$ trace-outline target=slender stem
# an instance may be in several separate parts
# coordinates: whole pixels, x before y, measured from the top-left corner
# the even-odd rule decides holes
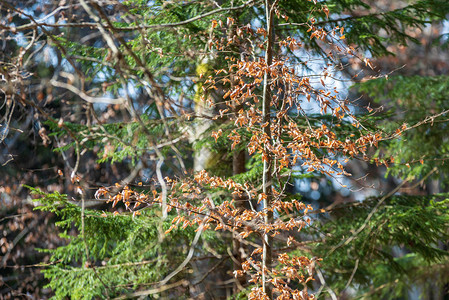
[[[239,239],[241,231],[237,230],[233,230],[233,237],[232,241],[233,247],[232,253],[235,258],[233,261],[233,271],[243,271],[242,264],[244,260],[243,252],[245,251],[245,245],[241,243],[240,239]],[[244,173],[246,171],[245,166],[245,152],[244,150],[235,152],[233,154],[233,175]],[[247,208],[246,201],[251,201],[243,195],[235,194],[233,197],[235,201],[235,205],[237,209],[241,212]],[[235,279],[236,279],[234,286],[234,293],[237,294],[246,284],[246,279],[245,275],[241,274],[237,274]]]
[[[271,140],[271,123],[270,118],[271,90],[269,81],[270,77],[269,67],[272,63],[273,57],[273,52],[274,36],[273,27],[274,5],[277,1],[273,3],[269,0],[265,0],[265,4],[267,25],[267,42],[265,55],[266,69],[264,74],[263,89],[262,114],[263,120],[263,130],[268,142],[265,146],[263,160],[263,187],[262,187],[265,197],[263,202],[265,213],[264,221],[267,226],[273,223],[273,213],[270,209],[271,207],[272,193],[271,189],[272,181],[271,168],[272,170],[272,162],[269,144]],[[270,271],[272,263],[272,238],[268,231],[263,237],[263,250],[262,273],[262,284],[263,292],[267,295],[269,299],[272,299],[272,286],[267,279],[268,272]]]

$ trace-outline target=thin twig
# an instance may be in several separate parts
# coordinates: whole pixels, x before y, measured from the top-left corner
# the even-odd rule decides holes
[[[74,86],[70,84],[68,84],[54,80],[51,80],[49,83],[55,87],[58,87],[66,89],[70,91],[79,96],[79,97],[87,102],[92,103],[96,103],[115,104],[124,104],[126,100],[125,99],[120,97],[116,99],[104,97],[92,97],[88,95]]]
[[[207,218],[208,217],[205,217],[202,222],[199,226],[198,230],[190,247],[189,252],[187,256],[183,262],[176,268],[176,270],[171,273],[160,282],[161,286],[165,285],[168,281],[181,271],[188,263],[192,257],[194,253],[194,249],[199,240],[200,237],[202,233],[204,224]]]
[[[225,261],[226,261],[227,257],[225,256],[220,260],[210,269],[196,282],[192,285],[197,285],[203,282],[207,277],[210,274],[216,269]]]
[[[33,220],[33,222],[28,226],[21,231],[15,238],[10,246],[8,250],[3,257],[1,266],[6,266],[6,263],[12,251],[19,241],[28,234],[31,229],[37,224],[40,219],[40,218]]]
[[[157,294],[170,289],[180,286],[187,286],[189,281],[185,280],[180,280],[180,281],[170,284],[163,285],[159,287],[147,290],[135,292],[133,293],[114,298],[114,300],[124,299],[128,299],[128,298],[145,296],[153,294]]]
[[[323,288],[324,286],[327,290],[332,299],[332,300],[336,300],[338,299],[334,291],[327,285],[323,275],[320,269],[316,268],[316,271],[318,276],[321,282]]]
[[[345,290],[349,287],[353,279],[358,268],[359,262],[361,260],[357,259],[355,263],[355,265],[350,277],[347,283],[344,288],[340,293],[342,295]]]
[[[385,201],[387,199],[392,196],[402,188],[409,180],[404,180],[395,188],[387,194],[381,198],[374,208],[372,210],[368,215],[363,224],[355,231],[353,235],[352,235],[347,239],[342,241],[330,250],[327,255],[329,256],[339,248],[343,246],[347,245],[356,238],[358,234],[364,230],[367,226],[371,218],[372,218],[379,208]],[[435,166],[424,178],[419,182],[423,182],[426,179],[432,174],[438,170]]]
[[[166,290],[182,285],[188,284],[187,280],[182,280],[171,284],[167,284],[167,282],[181,271],[188,264],[191,259],[193,255],[195,246],[198,242],[203,230],[203,226],[205,221],[208,217],[205,217],[200,225],[196,234],[193,241],[188,254],[184,261],[171,273],[167,276],[161,281],[158,283],[159,287],[143,291],[140,291],[118,297],[113,299],[126,299],[132,297],[137,297],[142,296],[159,293]]]

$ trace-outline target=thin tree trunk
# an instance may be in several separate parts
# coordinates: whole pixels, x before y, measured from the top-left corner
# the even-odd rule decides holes
[[[244,245],[242,245],[239,238],[238,239],[239,232],[233,232],[233,255],[235,259],[233,261],[233,271],[242,271],[242,263],[244,259],[243,255]],[[234,152],[233,157],[233,175],[244,173],[246,171],[245,166],[245,151],[243,150],[238,152]],[[241,276],[237,275],[234,287],[234,294],[237,294],[246,284],[246,277],[242,274]],[[240,211],[244,210],[246,208],[245,201],[246,200],[244,195],[235,195],[234,197],[236,209]]]
[[[243,254],[245,249],[243,244],[240,241],[240,231],[233,231],[232,236],[232,241],[233,267],[233,271],[237,271],[237,274],[233,288],[233,294],[236,294],[246,286],[246,275],[239,275],[240,271],[242,271],[242,264],[244,260]],[[246,160],[245,158],[246,152],[245,150],[233,152],[232,174],[235,175],[246,172],[245,164]],[[246,197],[243,195],[234,195],[233,198],[235,202],[235,206],[237,210],[242,211],[247,208],[246,201],[245,203]],[[236,32],[237,26],[234,22],[228,29],[228,39],[231,40],[238,34]],[[231,91],[238,82],[235,75],[231,73]],[[238,44],[231,45],[231,49],[236,53],[242,52]],[[234,109],[234,113],[237,115],[239,111],[243,108],[243,105],[237,105]],[[234,11],[229,15],[234,19],[238,21],[239,17]]]
[[[265,224],[268,226],[273,223],[273,213],[271,210],[272,192],[271,188],[272,184],[272,177],[271,173],[272,167],[272,161],[270,151],[266,144],[263,155],[263,192],[265,196],[263,203],[266,214],[264,218]],[[262,284],[263,292],[271,299],[273,298],[272,291],[272,284],[268,282],[267,276],[272,266],[272,247],[273,241],[269,232],[263,235],[263,249],[262,272]],[[271,141],[271,131],[270,108],[272,98],[270,84],[270,76],[267,69],[264,74],[264,78],[262,108],[264,132],[269,142]],[[265,57],[267,68],[272,64],[274,36],[273,27],[274,5],[277,1],[273,3],[269,0],[265,0],[265,5],[267,25],[267,43]]]

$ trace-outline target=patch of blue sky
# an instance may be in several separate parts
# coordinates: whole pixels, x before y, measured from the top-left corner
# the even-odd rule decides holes
[[[347,78],[345,74],[338,70],[336,66],[329,66],[323,58],[317,54],[313,54],[301,48],[293,52],[293,55],[300,60],[307,61],[307,65],[287,61],[286,66],[294,69],[297,76],[304,78],[308,77],[311,85],[315,90],[324,90],[330,93],[331,96],[335,96],[341,101],[345,100],[348,95],[348,89],[352,82]],[[301,107],[306,114],[320,114],[320,104],[312,99],[309,103],[305,95],[298,95],[297,99]],[[333,104],[330,106],[334,107],[338,104]]]
[[[22,47],[26,47],[28,45],[29,41],[29,39],[24,37],[26,36],[22,33],[24,32],[18,32],[14,37],[14,38],[18,45]],[[14,24],[11,25],[14,26]]]
[[[447,20],[442,23],[443,30],[442,28],[441,34],[440,43],[448,45],[449,43],[449,21]]]
[[[54,49],[50,46],[45,46],[43,50],[43,57],[42,55],[43,61],[48,66],[56,66],[58,63],[58,57]],[[70,71],[72,72],[74,71],[72,66],[69,64],[67,64],[71,67],[66,71]]]
[[[375,188],[365,187],[360,190],[360,185],[356,183],[357,179],[350,176],[333,174],[331,175],[325,175],[321,178],[313,177],[298,178],[294,180],[294,187],[300,194],[312,200],[316,201],[329,194],[332,190],[339,192],[341,196],[348,197],[352,194],[355,201],[362,201],[369,197],[379,195],[379,191]],[[293,172],[300,172],[300,174],[307,174],[306,168],[300,166],[304,161],[298,161],[296,166],[292,166]],[[345,158],[339,158],[340,163],[344,166],[348,165],[344,162]],[[331,171],[331,167],[325,167],[324,171]]]

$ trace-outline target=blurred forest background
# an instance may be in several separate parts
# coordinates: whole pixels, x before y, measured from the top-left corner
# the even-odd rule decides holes
[[[250,135],[241,133],[242,142],[232,146],[234,118],[243,105],[223,114],[228,86],[224,83],[212,92],[205,89],[208,79],[222,78],[217,70],[227,67],[229,58],[251,61],[266,54],[256,45],[264,40],[247,33],[266,26],[265,1],[191,0],[158,1],[73,0],[0,0],[0,299],[62,299],[122,298],[162,299],[246,299],[253,285],[246,276],[234,276],[233,271],[242,269],[245,249],[250,252],[262,243],[257,237],[250,238],[243,247],[233,233],[208,228],[200,236],[191,225],[164,234],[178,214],[160,214],[160,205],[129,209],[127,203],[107,203],[97,192],[107,186],[109,191],[129,189],[172,196],[166,179],[184,178],[204,169],[213,175],[257,186],[262,184],[263,161],[260,154],[249,152]],[[448,113],[449,109],[449,3],[445,0],[282,0],[276,3],[274,54],[288,58],[291,65],[315,87],[323,80],[351,103],[350,110],[367,129],[388,135],[367,152],[341,160],[350,176],[330,176],[293,163],[276,180],[287,200],[298,199],[313,208],[310,224],[295,236],[295,244],[273,244],[273,253],[280,251],[322,260],[313,267],[313,280],[302,285],[319,299],[449,299],[449,163]],[[338,127],[331,114],[323,114],[312,104],[306,104],[299,125],[334,128],[343,141],[357,134],[346,118]],[[310,23],[330,31],[338,25],[344,35],[338,42],[354,48],[360,56],[329,56],[337,45],[310,38]],[[231,200],[251,203],[224,191],[207,191],[215,205]],[[292,37],[302,45],[284,49],[279,42]],[[404,129],[400,136],[391,137],[397,128]],[[215,106],[205,103],[205,93]],[[212,135],[223,131],[222,137]]]

